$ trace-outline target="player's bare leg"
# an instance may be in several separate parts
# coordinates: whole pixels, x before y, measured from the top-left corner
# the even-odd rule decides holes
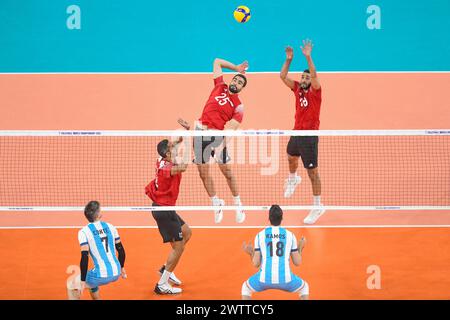
[[[237,181],[231,169],[231,165],[227,164],[219,164],[219,167],[222,173],[226,179],[227,183],[232,194],[234,199],[234,204],[239,207],[236,210],[236,223],[240,223],[244,222],[245,218],[245,212],[240,208],[242,205],[239,194],[238,190]]]
[[[181,228],[181,229],[183,236],[184,245],[186,245],[189,240],[190,240],[192,233],[192,232],[189,226],[185,223]],[[169,281],[176,285],[180,285],[182,284],[181,280],[178,279],[173,271],[172,271],[170,275],[169,276]],[[161,277],[166,269],[167,263],[160,268],[159,273]]]
[[[318,170],[318,168],[313,168],[315,169],[307,169],[308,175],[310,179],[312,187],[312,191],[314,196],[319,196],[320,198],[321,192],[321,183],[320,176]]]
[[[201,179],[206,190],[208,194],[211,199],[213,206],[221,206],[225,205],[224,200],[218,198],[216,194],[214,183],[212,177],[210,173],[210,164],[197,164],[197,166]],[[215,223],[220,223],[223,218],[223,209],[218,209],[214,211]]]
[[[155,287],[155,292],[159,294],[174,294],[181,293],[183,289],[173,287],[168,283],[169,279],[180,259],[185,247],[185,243],[183,239],[183,241],[171,241],[172,250],[169,254],[167,261],[165,265],[165,269],[162,274],[160,279]]]
[[[313,197],[313,204],[316,208],[310,211],[309,215],[304,219],[304,224],[312,224],[316,222],[319,218],[319,217],[325,213],[325,210],[322,205],[320,200],[321,192],[321,182],[318,170],[318,167],[313,169],[307,169],[308,175],[310,179],[312,187]]]
[[[235,177],[232,172],[231,167],[229,164],[219,164],[219,167],[226,180],[233,197],[239,197],[239,194],[237,185],[237,181]]]
[[[301,177],[297,175],[298,164],[299,162],[299,157],[297,156],[292,156],[288,154],[289,172],[289,177],[285,180],[284,191],[284,197],[286,198],[290,197],[294,193],[297,186],[301,181]]]
[[[216,196],[215,185],[214,187],[214,182],[210,173],[210,165],[208,164],[197,164],[198,171],[201,179],[206,190],[210,198],[211,197]]]
[[[189,240],[190,239],[192,235],[192,231],[190,227],[185,223],[181,228],[182,231],[184,244],[186,245]]]
[[[295,174],[298,168],[299,158],[298,156],[294,156],[288,155],[289,170],[291,174]]]

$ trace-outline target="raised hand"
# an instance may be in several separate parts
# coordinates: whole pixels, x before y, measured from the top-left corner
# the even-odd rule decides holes
[[[304,40],[303,41],[303,46],[300,47],[302,51],[303,55],[304,54],[306,58],[307,57],[311,56],[311,54],[313,46],[312,41],[308,39]]]
[[[292,60],[293,58],[293,48],[289,46],[288,45],[285,49],[286,55],[286,59],[288,60]]]
[[[191,129],[190,128],[190,124],[186,121],[180,118],[178,119],[178,123],[182,126],[187,130]]]
[[[237,67],[236,71],[240,73],[244,74],[248,68],[249,64],[248,65],[248,61],[245,61],[243,62],[237,66]]]

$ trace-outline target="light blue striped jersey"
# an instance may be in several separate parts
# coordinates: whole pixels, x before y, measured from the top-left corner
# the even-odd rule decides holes
[[[285,228],[272,226],[266,228],[258,233],[255,238],[254,247],[256,251],[260,251],[262,255],[260,273],[260,281],[263,283],[280,284],[289,283],[292,279],[292,275],[290,267],[290,253],[298,250],[297,240],[294,234]]]
[[[93,272],[99,277],[110,277],[119,275],[121,272],[121,266],[116,256],[115,247],[115,241],[120,239],[117,229],[112,225],[108,223],[100,221],[94,223],[90,223],[79,231],[78,238],[80,246],[88,244],[89,248],[89,253],[93,260],[94,264]]]

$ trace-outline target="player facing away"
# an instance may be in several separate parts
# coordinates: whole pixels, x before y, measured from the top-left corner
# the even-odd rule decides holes
[[[90,201],[85,207],[84,214],[89,223],[78,232],[78,236],[81,252],[80,269],[81,273],[75,280],[75,287],[80,289],[72,289],[68,288],[68,295],[70,300],[76,300],[81,298],[84,288],[88,288],[92,299],[96,300],[100,300],[99,287],[118,280],[121,275],[124,280],[127,276],[124,266],[125,260],[125,251],[121,242],[117,229],[111,224],[101,220],[102,217],[100,209],[100,203],[97,201]],[[94,268],[88,272],[88,266],[89,254],[94,262]],[[116,257],[116,251],[117,249],[118,257]]]
[[[159,271],[161,276],[157,284],[155,285],[154,292],[158,294],[175,294],[183,292],[181,288],[173,287],[169,284],[169,280],[174,284],[181,285],[181,281],[177,278],[173,272],[179,261],[186,245],[190,238],[192,233],[190,228],[180,216],[174,211],[163,211],[153,210],[152,215],[156,222],[164,243],[169,242],[172,248],[166,261]],[[182,140],[181,136],[177,141],[171,142],[166,139],[159,142],[157,146],[157,151],[160,157],[156,163],[156,177],[146,186],[145,191],[153,202],[152,206],[175,206],[178,196],[182,173],[186,171],[188,165],[183,163],[175,164],[176,152],[176,147]]]
[[[309,284],[290,271],[290,258],[292,258],[292,262],[297,266],[301,263],[302,253],[306,240],[302,237],[298,244],[294,234],[288,230],[280,226],[283,218],[283,210],[277,205],[272,205],[269,211],[269,216],[270,226],[265,228],[256,235],[253,246],[244,242],[243,247],[244,251],[249,254],[255,267],[260,267],[260,270],[243,283],[241,292],[243,300],[251,300],[252,293],[272,289],[276,289],[299,294],[300,299],[305,300],[309,298]]]
[[[280,77],[284,84],[292,90],[295,96],[296,102],[295,125],[293,130],[319,130],[321,99],[321,87],[311,55],[313,46],[311,41],[307,39],[303,41],[303,46],[301,50],[307,61],[309,69],[305,70],[302,74],[300,82],[292,80],[288,75],[289,68],[293,58],[293,50],[290,46],[285,49],[286,55],[286,59],[283,65],[280,73]],[[301,177],[297,175],[299,157],[301,157],[304,167],[307,171],[312,186],[313,200],[313,204],[315,207],[304,220],[304,224],[314,224],[325,211],[320,201],[321,191],[321,182],[318,169],[318,136],[292,136],[289,141],[287,148],[290,176],[285,180],[284,193],[285,198],[291,197],[297,186],[301,181]]]
[[[238,65],[235,65],[227,61],[216,58],[213,64],[213,69],[214,87],[205,105],[201,116],[196,124],[195,130],[224,130],[226,124],[228,129],[236,130],[242,121],[243,117],[243,105],[238,95],[247,83],[247,79],[244,74],[249,65],[246,61]],[[245,214],[243,210],[236,179],[228,162],[231,160],[227,152],[226,140],[225,137],[215,136],[211,137],[205,136],[194,137],[194,149],[195,161],[200,176],[204,186],[212,202],[212,206],[222,206],[226,203],[217,196],[215,186],[210,171],[209,159],[213,156],[226,180],[234,199],[234,204],[237,206],[235,218],[237,223],[242,223],[245,219]],[[232,79],[229,85],[224,82],[222,68],[226,68],[238,72]],[[220,223],[223,218],[223,210],[219,208],[215,210],[215,223]]]

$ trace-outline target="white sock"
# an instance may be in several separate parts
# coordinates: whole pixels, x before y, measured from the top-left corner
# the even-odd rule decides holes
[[[297,176],[297,175],[296,171],[295,173],[289,173],[289,178],[290,180],[294,180]]]
[[[320,195],[318,196],[313,196],[313,204],[314,206],[318,206],[321,205],[320,196]]]
[[[235,205],[241,205],[241,202],[239,194],[238,196],[234,197],[233,195]]]
[[[215,203],[220,199],[216,196],[218,195],[216,195],[212,197],[211,198],[213,205],[215,205]]]
[[[170,276],[171,272],[169,272],[166,270],[165,269],[158,283],[158,285],[162,285],[168,283],[168,280]]]

